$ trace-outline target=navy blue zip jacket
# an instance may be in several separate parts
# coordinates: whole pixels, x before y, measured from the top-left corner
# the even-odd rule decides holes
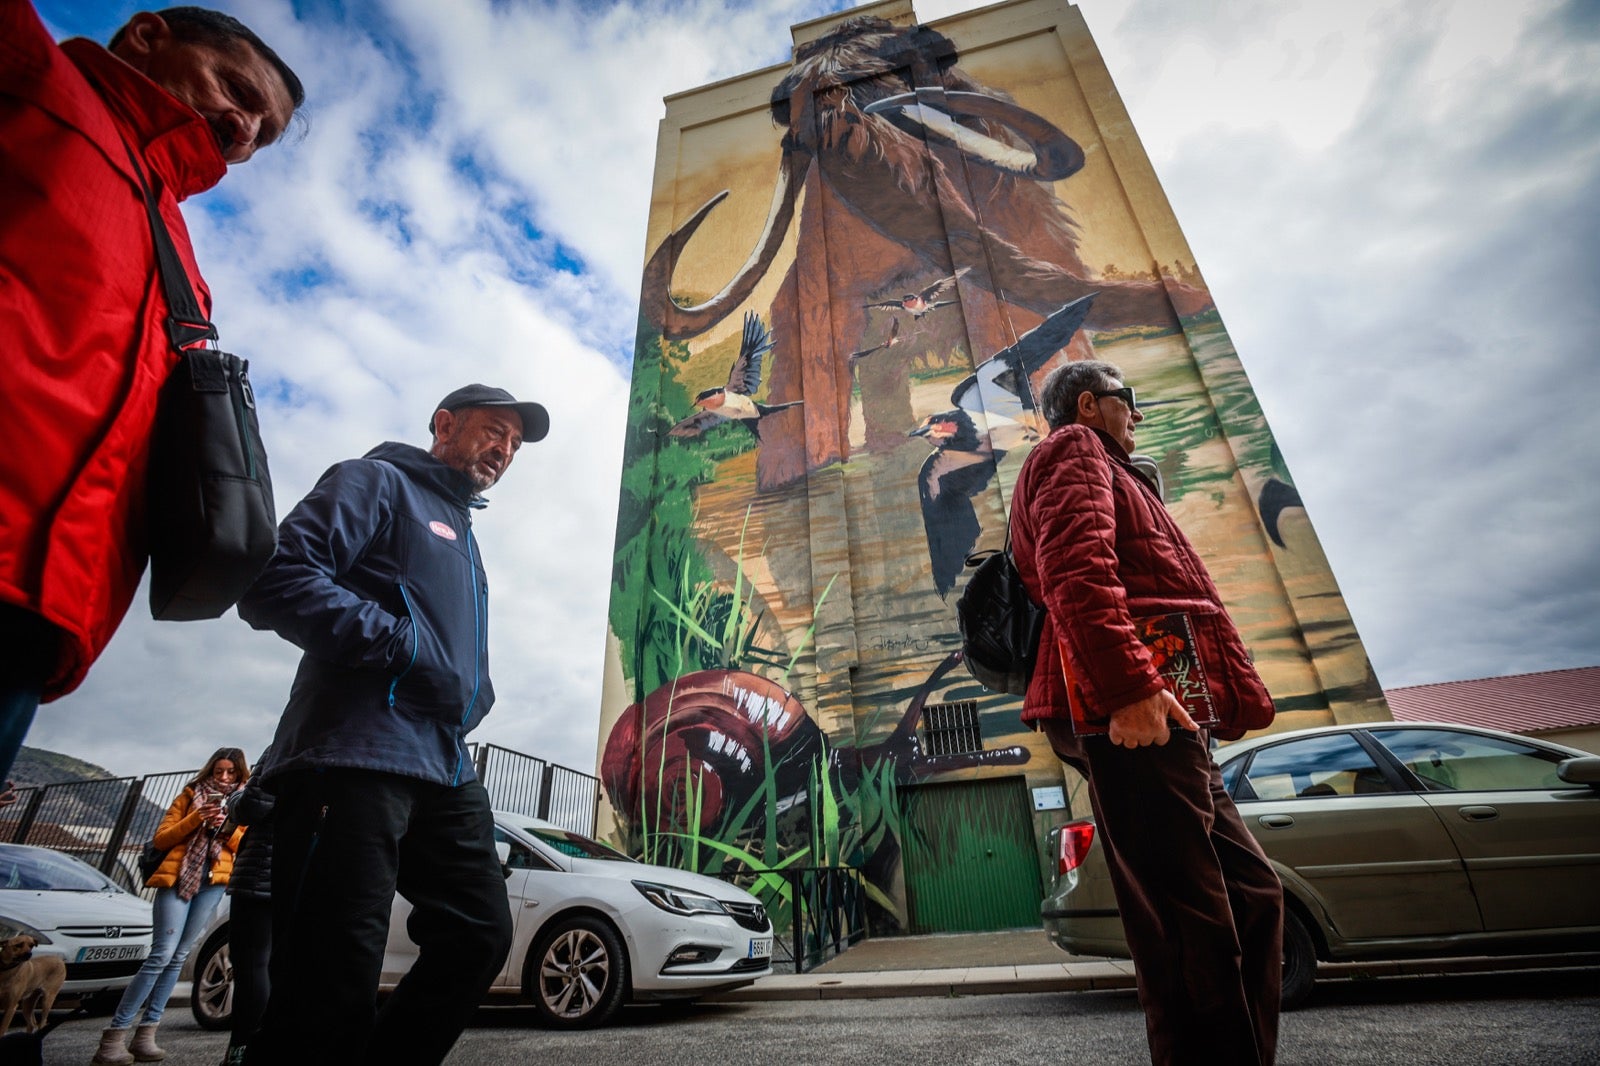
[[[482,505],[467,477],[414,446],[390,442],[379,445],[362,458],[335,464],[280,524],[278,547],[261,575],[237,606],[239,615],[255,628],[272,630],[305,651],[272,745],[271,765],[259,769],[264,782],[288,771],[335,767],[377,770],[450,786],[476,779],[463,739],[486,715],[494,701],[487,665],[487,583],[471,530],[470,507]]]

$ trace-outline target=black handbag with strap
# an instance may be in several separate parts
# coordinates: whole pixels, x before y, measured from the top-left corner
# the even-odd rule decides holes
[[[962,639],[963,662],[974,678],[991,691],[1026,695],[1035,664],[1046,610],[1032,601],[1012,560],[1008,520],[1005,548],[974,553],[967,558],[965,565],[973,570],[955,606]]]
[[[152,840],[146,842],[142,848],[137,860],[137,867],[142,884],[147,883],[154,875],[168,854],[168,849],[159,849]]]
[[[158,620],[216,619],[237,602],[268,561],[276,545],[276,517],[271,482],[245,359],[200,344],[217,339],[217,330],[201,310],[138,159],[130,147],[129,154],[144,194],[159,270],[168,305],[167,334],[181,360],[161,388],[151,448],[146,498],[151,614]]]

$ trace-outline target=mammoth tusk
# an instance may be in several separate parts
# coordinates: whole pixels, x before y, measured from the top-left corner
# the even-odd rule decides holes
[[[680,340],[702,333],[724,318],[750,295],[765,274],[782,243],[793,215],[798,185],[793,180],[793,152],[784,151],[765,229],[750,257],[721,291],[703,303],[687,307],[679,305],[671,296],[672,275],[682,251],[709,213],[730,194],[725,190],[708,200],[658,246],[647,262],[643,273],[641,311],[670,340]]]
[[[863,109],[865,113],[880,115],[900,125],[914,123],[932,137],[950,144],[977,160],[1002,171],[1042,181],[1058,181],[1075,173],[1084,166],[1085,156],[1080,146],[1050,121],[1007,100],[981,93],[947,92],[940,88],[925,87],[874,102]],[[1018,133],[1028,146],[1020,149],[955,122],[955,115],[992,120]]]

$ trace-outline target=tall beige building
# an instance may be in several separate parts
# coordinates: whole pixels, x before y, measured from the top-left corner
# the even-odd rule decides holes
[[[1090,355],[1120,364],[1152,407],[1139,437],[1172,509],[1204,555],[1279,707],[1277,729],[1389,716],[1356,631],[1204,281],[1078,10],[1060,0],[1015,0],[921,27],[908,0],[889,0],[793,27],[793,61],[668,98],[659,136],[619,519],[601,729],[602,824],[632,854],[712,873],[846,867],[860,874],[874,934],[1033,926],[1052,862],[1042,851],[1048,828],[1088,810],[1078,782],[1019,721],[1020,699],[987,692],[961,666],[954,609],[969,552],[1002,544],[1011,484],[1043,427],[1033,389],[1053,365]],[[781,920],[792,903],[790,883],[772,874],[753,879]]]

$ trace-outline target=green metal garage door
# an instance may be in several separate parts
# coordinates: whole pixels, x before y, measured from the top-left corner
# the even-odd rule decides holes
[[[903,789],[904,822],[903,859],[911,932],[916,933],[996,930],[1039,926],[1042,892],[1028,795],[1023,777],[1009,777],[956,784],[919,786]]]

